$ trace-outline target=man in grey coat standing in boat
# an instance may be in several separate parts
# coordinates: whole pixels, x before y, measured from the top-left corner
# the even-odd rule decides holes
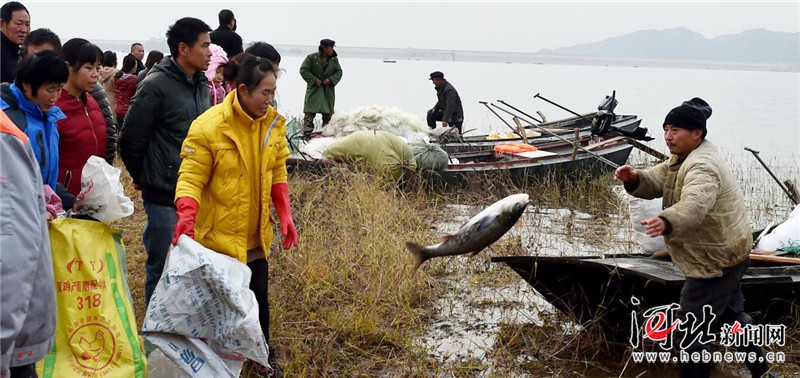
[[[639,170],[627,165],[618,168],[615,175],[616,179],[624,182],[625,190],[633,196],[648,199],[663,197],[663,211],[655,217],[641,221],[650,237],[663,236],[672,260],[683,272],[686,278],[681,292],[678,316],[680,322],[676,334],[692,339],[676,341],[682,353],[701,355],[710,353],[711,345],[709,341],[700,342],[691,329],[708,320],[710,333],[718,335],[724,325],[744,327],[752,323],[751,317],[744,312],[741,280],[749,265],[749,256],[753,241],[743,196],[735,177],[716,147],[705,138],[707,134],[706,124],[712,108],[702,99],[694,98],[669,111],[663,124],[665,141],[672,155],[670,159],[651,169]],[[745,362],[754,377],[762,377],[769,371],[766,363],[757,359],[765,355],[760,345],[737,346],[738,351],[757,356],[756,361]],[[681,377],[710,377],[711,361],[692,360],[680,364]],[[710,320],[703,311],[709,305],[714,318]],[[689,317],[694,317],[695,324],[691,324]]]

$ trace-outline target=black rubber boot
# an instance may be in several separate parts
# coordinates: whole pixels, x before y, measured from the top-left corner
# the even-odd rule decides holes
[[[278,365],[276,361],[276,353],[275,348],[269,346],[268,362],[272,369],[269,375],[271,377],[279,378],[283,377],[283,371]]]

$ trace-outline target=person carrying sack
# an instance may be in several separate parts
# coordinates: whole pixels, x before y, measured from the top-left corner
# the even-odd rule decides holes
[[[279,218],[281,233],[284,237],[283,247],[287,249],[297,245],[297,233],[291,214],[286,164],[289,154],[286,136],[285,118],[272,106],[277,78],[272,64],[266,59],[243,53],[230,61],[224,71],[226,81],[235,82],[235,90],[228,94],[223,102],[209,110],[192,123],[181,150],[182,163],[180,167],[175,200],[178,218],[175,228],[173,246],[181,235],[192,237],[204,247],[235,258],[248,266],[252,272],[250,289],[255,293],[259,309],[259,321],[268,345],[269,341],[268,264],[266,259],[272,239],[269,205],[273,203]],[[269,360],[272,370],[253,362],[256,372],[270,376],[281,375],[275,363],[275,349],[269,347]]]

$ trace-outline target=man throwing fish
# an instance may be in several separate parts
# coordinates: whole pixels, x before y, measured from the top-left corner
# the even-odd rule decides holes
[[[738,322],[742,327],[752,322],[751,317],[744,312],[741,279],[749,264],[749,255],[753,241],[742,193],[734,176],[715,146],[705,138],[707,134],[707,119],[711,114],[711,107],[702,99],[694,98],[669,111],[663,124],[665,141],[672,155],[670,159],[651,169],[638,170],[626,165],[616,169],[615,178],[624,182],[626,191],[636,197],[648,199],[663,197],[663,210],[658,216],[641,221],[650,237],[663,235],[671,258],[683,272],[686,278],[681,294],[678,315],[682,325],[686,325],[689,314],[703,320],[703,306],[709,305],[715,317],[711,324],[711,333],[718,333],[722,325]],[[709,377],[711,369],[711,361],[687,362],[680,365],[681,376]],[[747,362],[753,377],[762,377],[769,369],[765,362]],[[684,351],[688,353],[710,351],[711,344],[701,344],[696,338]],[[759,358],[764,356],[761,346],[750,345],[737,348],[741,352],[754,352]]]
[[[430,74],[430,79],[433,83],[437,93],[438,100],[434,107],[429,110],[427,116],[427,124],[432,129],[436,127],[436,122],[441,121],[443,127],[451,126],[457,128],[460,134],[462,132],[463,116],[463,110],[460,98],[455,88],[444,78],[444,74],[438,70]]]

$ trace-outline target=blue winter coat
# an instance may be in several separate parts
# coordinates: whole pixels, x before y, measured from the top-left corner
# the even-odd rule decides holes
[[[30,139],[32,148],[40,167],[43,183],[56,190],[59,171],[59,136],[57,122],[67,117],[56,105],[45,113],[34,103],[27,99],[22,91],[14,84],[3,83],[0,87],[0,107],[12,120]]]

